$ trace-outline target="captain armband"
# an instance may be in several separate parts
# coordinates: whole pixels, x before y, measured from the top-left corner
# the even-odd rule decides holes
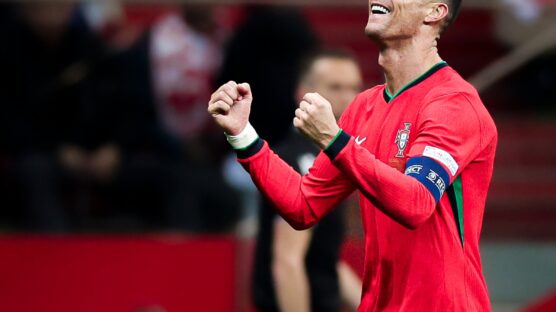
[[[435,199],[437,204],[448,187],[450,182],[448,173],[438,162],[431,158],[421,156],[412,158],[407,162],[406,166],[405,175],[410,176],[416,179],[428,189]]]

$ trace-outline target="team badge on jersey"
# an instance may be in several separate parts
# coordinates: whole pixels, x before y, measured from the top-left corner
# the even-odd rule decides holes
[[[403,158],[405,157],[404,152],[409,142],[410,130],[412,124],[408,122],[404,123],[404,129],[399,129],[396,137],[395,144],[396,144],[398,148],[398,152],[395,157],[399,158]]]

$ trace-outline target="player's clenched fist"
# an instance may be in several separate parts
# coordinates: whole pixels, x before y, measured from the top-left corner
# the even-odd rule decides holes
[[[248,122],[252,100],[252,95],[250,87],[247,83],[238,84],[234,81],[230,81],[222,86],[212,94],[211,98],[208,104],[208,112],[211,114],[218,125],[223,128],[226,133],[230,135],[237,135],[245,128]]]
[[[340,129],[336,122],[331,105],[327,100],[317,93],[308,93],[303,98],[298,109],[295,111],[294,126],[299,129],[302,133],[322,148],[326,148],[332,141]]]

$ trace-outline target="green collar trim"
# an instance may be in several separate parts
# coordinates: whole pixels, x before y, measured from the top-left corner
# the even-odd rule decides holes
[[[385,84],[384,93],[384,98],[387,103],[389,103],[399,96],[402,93],[406,91],[416,85],[425,80],[441,69],[448,66],[448,65],[445,61],[441,61],[435,65],[423,74],[418,77],[403,87],[396,93],[393,95],[389,92],[387,87]]]

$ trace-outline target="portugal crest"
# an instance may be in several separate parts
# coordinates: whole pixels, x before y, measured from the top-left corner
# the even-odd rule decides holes
[[[395,157],[400,158],[404,158],[404,152],[406,147],[407,147],[409,140],[410,133],[411,123],[404,123],[404,129],[399,129],[396,137],[395,144],[396,144],[398,148],[398,152]]]

